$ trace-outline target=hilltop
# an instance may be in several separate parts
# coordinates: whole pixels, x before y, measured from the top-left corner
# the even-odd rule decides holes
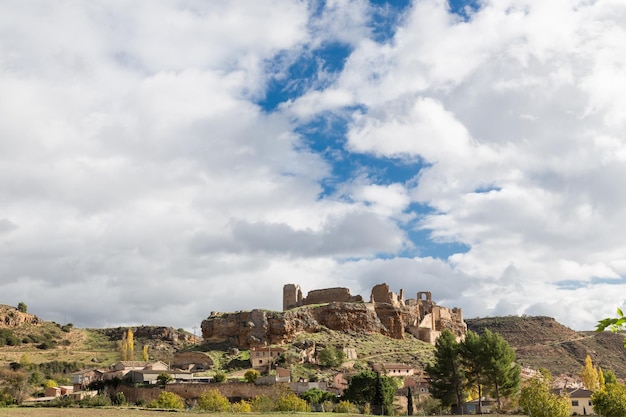
[[[518,362],[523,366],[535,369],[546,368],[554,375],[566,374],[571,375],[577,375],[583,366],[586,355],[590,356],[595,366],[599,366],[603,369],[612,370],[618,378],[626,378],[626,350],[623,346],[624,335],[607,332],[597,333],[593,331],[575,331],[559,323],[554,318],[539,316],[509,316],[501,317],[466,319],[468,330],[481,334],[486,329],[499,334],[515,349]]]

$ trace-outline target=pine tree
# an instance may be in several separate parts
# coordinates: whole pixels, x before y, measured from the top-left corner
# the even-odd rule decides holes
[[[407,397],[407,415],[412,416],[413,414],[413,400],[412,393],[410,385],[408,388]]]
[[[464,368],[468,387],[471,390],[475,389],[477,393],[479,402],[477,412],[482,413],[482,389],[484,381],[484,370],[483,345],[482,340],[476,332],[468,331],[464,340],[460,345],[461,360]]]
[[[486,380],[494,390],[497,402],[498,411],[501,409],[501,396],[505,397],[511,395],[517,391],[519,387],[521,376],[521,367],[515,363],[515,353],[512,347],[501,336],[486,329],[484,334],[481,337],[481,359]]]
[[[462,406],[465,398],[464,393],[465,375],[462,366],[459,353],[460,349],[460,345],[456,340],[456,336],[449,329],[444,329],[435,344],[435,362],[425,368],[431,379],[431,393],[432,397],[440,400],[442,406],[447,407],[458,408]]]

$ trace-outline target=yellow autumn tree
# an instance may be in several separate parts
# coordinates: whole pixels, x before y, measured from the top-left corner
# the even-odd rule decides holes
[[[149,362],[149,355],[148,351],[149,347],[148,345],[144,345],[143,348],[142,353],[143,361],[147,362],[148,360]]]
[[[134,352],[134,335],[133,331],[129,328],[127,331],[127,335],[126,337],[128,348],[128,359],[126,360],[131,360],[131,361],[135,359]]]
[[[123,333],[122,339],[117,342],[118,347],[118,351],[120,354],[121,361],[125,361],[134,360],[134,335],[130,327],[124,335]]]
[[[598,373],[594,367],[591,359],[589,355],[587,355],[585,360],[585,364],[581,371],[580,376],[582,380],[584,387],[590,391],[594,391],[598,390],[599,386],[599,380]]]

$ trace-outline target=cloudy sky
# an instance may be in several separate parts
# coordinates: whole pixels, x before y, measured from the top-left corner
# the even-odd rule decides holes
[[[368,299],[372,285],[386,281],[394,291],[431,291],[438,305],[463,308],[465,317],[512,315],[548,315],[577,330],[588,330],[626,301],[626,5],[622,0],[427,0],[399,1],[333,0],[91,1],[0,0],[0,303],[15,305],[22,300],[43,319],[85,327],[151,324],[193,329],[213,311],[281,309],[283,284],[299,283],[304,291],[341,285]]]

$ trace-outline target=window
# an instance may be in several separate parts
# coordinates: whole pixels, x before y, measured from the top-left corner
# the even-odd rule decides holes
[[[578,400],[572,400],[572,406],[578,406],[579,404]]]

